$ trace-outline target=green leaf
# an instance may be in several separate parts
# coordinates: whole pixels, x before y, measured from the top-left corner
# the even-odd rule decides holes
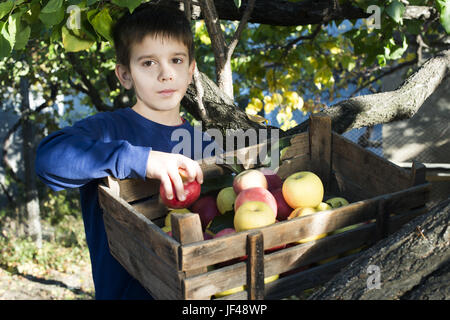
[[[113,42],[112,33],[112,29],[113,21],[109,13],[108,8],[104,8],[97,14],[91,19],[89,19],[90,23],[94,27],[95,31],[106,39],[111,42]]]
[[[403,3],[397,0],[394,0],[386,9],[386,11],[391,18],[397,23],[402,23],[402,18],[405,11],[405,7]]]
[[[88,39],[83,39],[72,34],[66,27],[67,26],[63,26],[62,29],[62,39],[63,45],[66,51],[69,52],[75,52],[89,49],[95,42],[95,41]]]
[[[3,32],[6,28],[6,23],[1,21],[0,22],[0,59],[2,59],[9,56],[12,50],[12,48],[9,41],[3,36]]]
[[[31,30],[30,26],[26,26],[25,28],[18,33],[16,35],[14,49],[16,50],[20,50],[24,49],[27,44],[30,37],[31,31]]]
[[[63,4],[63,0],[50,0],[47,4],[42,10],[41,12],[44,13],[52,13],[56,12],[60,9],[61,9]]]
[[[142,1],[140,0],[112,0],[112,3],[117,5],[118,6],[122,7],[126,7],[128,8],[130,13],[131,13],[140,5]]]
[[[8,0],[8,1],[1,3],[0,4],[0,19],[1,19],[10,12],[14,5],[14,1],[12,0]]]
[[[448,0],[436,0],[438,7],[440,11],[440,21],[445,30],[449,35],[450,33],[450,4]]]
[[[237,8],[239,9],[241,7],[242,1],[240,0],[234,0],[234,2]]]
[[[47,28],[49,28],[60,23],[64,18],[65,14],[64,8],[60,8],[58,11],[51,13],[45,13],[41,11],[39,14],[39,18],[44,24]]]

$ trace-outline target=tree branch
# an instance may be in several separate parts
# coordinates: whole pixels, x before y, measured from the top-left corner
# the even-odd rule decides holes
[[[449,73],[450,67],[450,50],[445,50],[427,61],[397,89],[393,91],[355,97],[338,103],[329,107],[322,111],[322,113],[331,117],[334,131],[340,134],[352,129],[371,126],[378,124],[387,123],[411,118],[415,114],[425,101],[437,88]],[[287,134],[293,134],[307,130],[307,120],[301,124],[287,131]]]

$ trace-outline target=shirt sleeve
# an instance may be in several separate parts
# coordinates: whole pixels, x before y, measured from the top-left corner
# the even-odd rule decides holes
[[[44,183],[54,190],[80,187],[95,179],[113,176],[118,179],[133,178],[145,179],[147,160],[151,147],[134,146],[125,140],[114,140],[104,141],[102,132],[105,128],[101,121],[91,118],[77,122],[74,126],[65,128],[50,135],[43,139],[37,149],[35,165],[36,173]]]

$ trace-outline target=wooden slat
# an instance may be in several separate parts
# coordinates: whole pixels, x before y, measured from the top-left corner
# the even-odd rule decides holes
[[[309,136],[308,132],[304,132],[294,136],[290,141],[291,145],[287,148],[280,159],[281,161],[289,159],[300,156],[308,155],[310,153],[309,146]]]
[[[152,220],[163,217],[168,213],[168,209],[166,205],[159,200],[159,197],[155,197],[153,198],[147,199],[147,200],[132,204],[131,205],[135,210],[145,216],[147,219]]]
[[[309,131],[310,151],[312,171],[318,175],[322,181],[325,190],[327,190],[330,182],[331,170],[332,137],[331,134],[331,117],[325,116],[311,115],[309,119]]]
[[[289,175],[298,171],[309,171],[311,168],[310,164],[311,164],[309,153],[305,155],[292,158],[291,159],[282,161],[280,166],[276,172],[282,179],[286,179]]]
[[[376,223],[370,223],[348,231],[321,239],[281,250],[264,256],[265,276],[278,274],[341,254],[371,243],[376,234]],[[286,277],[265,285],[265,299],[280,299],[323,283],[329,279],[344,265],[343,261],[351,261],[358,255],[351,255],[325,264],[315,268]],[[194,277],[186,280],[186,285],[190,290],[189,295],[203,300],[202,294],[210,294],[236,287],[245,283],[245,261],[237,264],[216,270],[204,275]],[[426,206],[392,217],[388,223],[389,234],[395,232],[406,223],[419,215],[427,212]],[[247,295],[241,292],[220,299],[246,299]],[[290,285],[293,280],[296,285]]]
[[[291,220],[280,222],[260,229],[264,235],[264,245],[265,249],[296,241],[300,239],[332,231],[343,227],[361,222],[367,221],[376,217],[378,202],[382,197],[376,197],[371,199],[354,203],[334,210],[319,212],[313,215],[295,218]],[[184,245],[181,248],[181,253],[180,260],[182,270],[187,270],[201,266],[207,266],[245,255],[245,241],[247,234],[251,231],[246,231],[215,239],[204,241],[198,244]],[[429,196],[430,184],[425,184],[394,193],[390,194],[386,202],[386,208],[390,213],[394,213],[399,210],[404,210],[424,205]]]
[[[181,244],[187,244],[196,242],[203,241],[203,234],[202,227],[199,215],[200,214],[194,213],[181,214],[177,213],[171,213],[171,219],[172,233],[174,238]],[[190,270],[185,272],[186,276],[188,276],[206,272],[208,268],[204,267],[199,267],[199,268]]]
[[[118,223],[108,214],[103,214],[104,221],[111,253],[133,277],[139,281],[150,293],[155,299],[180,299],[181,287],[177,270],[166,264],[150,249],[131,235],[125,228]]]
[[[152,249],[155,253],[169,265],[177,269],[178,263],[178,251],[179,243],[165,233],[157,226],[144,216],[138,212],[129,204],[122,199],[114,195],[110,189],[103,185],[99,185],[99,201],[104,213],[112,216],[116,221],[122,225],[132,234],[141,241],[145,242],[148,247]]]
[[[264,277],[267,277],[278,274],[322,260],[361,246],[371,241],[375,233],[375,225],[372,224],[342,233],[326,237],[316,241],[312,241],[281,250],[264,256]],[[194,299],[204,299],[215,293],[245,284],[246,262],[242,262],[219,269],[200,275],[186,279],[185,282],[186,292],[188,296]]]
[[[249,300],[262,300],[264,297],[264,253],[263,234],[259,231],[252,233],[247,235],[247,256],[248,254],[246,271],[247,277],[247,291]]]
[[[118,196],[127,202],[131,202],[156,195],[159,193],[159,188],[160,184],[159,180],[153,179],[146,180],[134,179],[126,179],[120,180],[110,176],[104,179],[104,183],[112,189],[114,184],[114,190],[118,189]]]
[[[408,188],[411,184],[411,178],[407,171],[402,168],[397,166],[383,158],[365,149],[345,138],[333,132],[332,136],[333,142],[333,153],[332,162],[333,170],[341,173],[348,179],[353,181],[362,187],[374,191],[379,195],[393,192]]]
[[[425,165],[419,162],[415,161],[414,160],[412,165],[411,172],[411,184],[412,186],[421,184],[426,183],[426,169]]]

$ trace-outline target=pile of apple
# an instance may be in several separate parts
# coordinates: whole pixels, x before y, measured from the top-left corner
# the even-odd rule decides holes
[[[171,235],[171,229],[170,214],[175,213],[198,213],[201,221],[205,240],[220,237],[237,232],[264,227],[277,222],[311,214],[321,211],[337,208],[348,204],[347,200],[341,197],[335,197],[323,202],[324,188],[321,180],[314,172],[302,171],[291,174],[283,181],[278,175],[268,168],[247,169],[234,177],[232,186],[223,188],[215,195],[205,195],[200,197],[200,185],[195,181],[189,183],[185,182],[186,200],[182,202],[177,199],[168,200],[165,196],[163,188],[160,192],[162,201],[171,209],[165,219],[164,231]],[[220,297],[244,290],[246,286],[242,286],[215,294],[215,297]],[[245,260],[248,256],[243,256],[219,264],[215,267],[221,267]],[[328,234],[323,234],[303,239],[290,245],[316,240],[324,237]],[[219,231],[210,227],[213,223],[226,216],[233,219],[221,219],[226,222],[217,224],[222,227]],[[265,250],[266,254],[286,247],[286,244]],[[265,278],[265,284],[278,279],[279,275]],[[286,275],[306,269],[308,267],[303,267],[285,273]],[[344,228],[333,233],[345,232]]]
[[[161,199],[170,209],[169,213],[166,217],[163,229],[166,233],[171,231],[170,220],[170,214],[174,212],[181,213],[195,212],[199,214],[205,239],[222,236],[227,234],[264,227],[277,222],[311,214],[321,211],[337,208],[348,204],[347,200],[341,197],[335,197],[323,202],[324,192],[323,182],[314,172],[302,171],[291,174],[283,181],[278,175],[268,168],[246,169],[234,177],[232,186],[224,188],[215,195],[205,195],[200,197],[201,186],[195,181],[189,183],[185,182],[186,200],[181,202],[175,197],[169,201],[165,196],[164,189],[160,189]],[[208,228],[212,221],[225,214],[234,216],[232,224],[227,225],[221,230],[212,231]],[[297,243],[302,243],[323,238],[327,234],[323,234],[310,238],[302,239]]]

